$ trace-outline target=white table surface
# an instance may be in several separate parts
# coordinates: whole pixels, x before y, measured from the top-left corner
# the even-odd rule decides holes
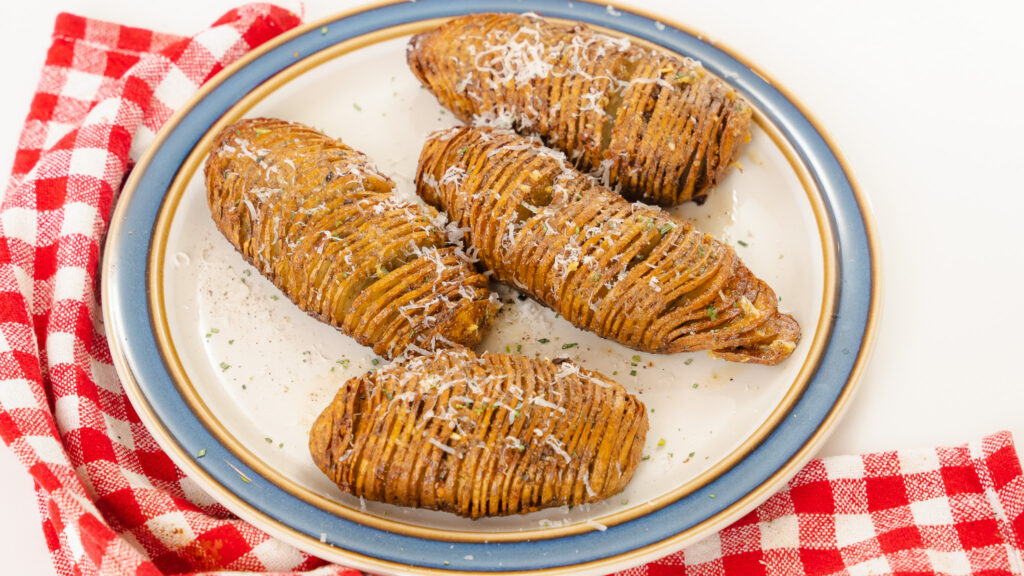
[[[866,1],[828,4],[810,0],[706,2],[667,0],[625,1],[691,27],[744,55],[797,97],[834,138],[873,208],[882,249],[882,316],[875,353],[846,416],[819,454],[830,455],[965,442],[998,430],[1009,430],[1024,439],[1024,380],[1019,373],[1024,307],[1016,290],[1024,285],[1024,225],[1024,185],[1020,179],[1024,163],[1024,76],[1019,70],[1024,50],[1024,2],[955,3]],[[5,90],[0,95],[0,167],[9,170],[21,125],[29,107],[57,12],[63,11],[186,35],[207,25],[236,3],[229,0],[179,0],[159,3],[100,0],[4,2],[0,20]],[[5,446],[0,452],[0,573],[52,574],[29,477]],[[362,2],[307,0],[305,18],[325,16]]]

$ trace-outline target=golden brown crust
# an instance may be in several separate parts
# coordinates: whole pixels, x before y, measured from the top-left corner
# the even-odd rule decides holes
[[[670,207],[691,199],[700,201],[738,156],[743,143],[748,140],[752,109],[741,96],[695,61],[633,46],[626,38],[617,39],[594,32],[582,24],[572,26],[550,23],[534,15],[482,14],[455,18],[433,31],[413,37],[407,55],[410,68],[440,102],[462,121],[509,127],[521,133],[539,135],[547,145],[565,152],[577,168],[593,174],[628,198]]]
[[[392,364],[382,370],[347,381],[313,425],[309,444],[314,463],[344,491],[367,499],[399,505],[447,511],[472,518],[525,513],[549,507],[597,502],[621,491],[629,482],[640,460],[648,426],[645,405],[610,379],[567,362],[559,364],[510,355],[476,354],[464,349],[445,351]]]
[[[525,138],[506,130],[461,127],[435,133],[428,138],[421,155],[417,175],[417,192],[426,202],[444,209],[457,224],[468,228],[467,238],[496,279],[515,286],[556,311],[577,326],[636,349],[656,353],[707,350],[726,360],[774,365],[788,357],[799,339],[800,327],[791,316],[778,312],[775,292],[746,268],[732,248],[656,207],[626,201],[590,177],[575,172],[561,153],[548,149],[535,139]]]
[[[227,127],[216,138],[205,168],[208,202],[218,228],[246,258],[306,312],[333,325],[384,357],[393,358],[410,346],[428,349],[461,345],[472,346],[478,342],[497,306],[490,301],[486,278],[474,269],[460,249],[446,244],[443,218],[434,209],[395,199],[392,181],[374,169],[365,155],[304,125],[269,119],[249,119]]]

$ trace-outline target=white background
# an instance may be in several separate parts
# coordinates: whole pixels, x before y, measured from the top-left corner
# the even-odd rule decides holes
[[[1024,113],[1024,75],[1019,70],[1024,51],[1024,3],[991,1],[974,3],[869,1],[828,3],[806,0],[709,2],[651,0],[628,3],[691,27],[745,56],[802,102],[832,136],[873,207],[882,250],[882,318],[874,356],[846,416],[820,454],[831,455],[965,442],[1004,428],[1024,439],[1024,380],[1018,372],[1024,343],[1020,328],[1024,323],[1024,256],[1021,220],[1024,215]],[[7,173],[44,59],[55,16],[60,11],[182,34],[192,34],[238,3],[225,0],[181,0],[158,3],[99,0],[5,2],[0,17],[3,88],[0,97],[0,172]],[[43,540],[30,478],[7,448],[0,446],[0,573],[53,574]],[[314,19],[360,4],[355,2],[311,0],[304,5],[305,19]]]

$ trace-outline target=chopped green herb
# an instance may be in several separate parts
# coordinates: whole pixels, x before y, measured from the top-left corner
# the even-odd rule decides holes
[[[516,346],[516,350],[517,352],[521,352],[522,348],[522,346],[521,344],[517,344]]]
[[[273,440],[269,437],[265,437],[265,442],[267,442],[269,444],[273,444]]]
[[[672,223],[667,223],[658,228],[660,234],[664,235],[675,227]]]
[[[542,344],[545,344],[550,342],[550,340],[546,338],[541,338],[537,340],[537,341]]]
[[[203,449],[200,449],[197,453],[197,458],[202,458],[206,455],[207,451],[204,447]]]
[[[326,35],[328,30],[329,29],[325,26],[323,26],[320,31],[322,35]]]
[[[652,457],[649,455],[645,455],[640,459],[643,461],[649,460]]]
[[[663,438],[660,438],[657,444],[658,447],[662,447],[665,446],[666,442],[667,441]]]
[[[689,452],[688,458],[693,458],[695,456],[695,452],[691,452],[690,454]]]
[[[718,311],[716,307],[712,305],[707,307],[707,314],[710,319],[714,321],[718,319]]]
[[[631,370],[630,372],[630,376],[636,376],[637,374],[636,370]]]
[[[215,334],[219,333],[219,329],[217,328],[211,328],[210,331],[211,333]]]
[[[273,301],[276,301],[280,298],[276,295],[271,295],[270,299]]]
[[[508,344],[507,346],[506,344],[505,349],[506,354],[511,353],[511,348]]]
[[[375,366],[379,365],[380,361],[378,358],[374,358],[371,360],[371,364],[374,366]]]
[[[639,355],[633,355],[631,358],[632,361],[637,363],[641,361],[641,359]]]
[[[695,389],[699,388],[699,383],[693,383],[692,388]]]
[[[257,136],[261,136],[270,132],[270,130],[268,129],[262,128],[259,128],[255,129]]]
[[[468,146],[464,146],[458,150],[458,155],[459,157],[463,156],[468,149]]]
[[[221,361],[219,365],[223,372],[224,371],[228,370],[231,366],[225,362]]]
[[[742,246],[747,247],[748,245],[748,243],[742,240],[738,240],[737,243]]]
[[[716,498],[716,495],[712,493],[713,494],[709,494],[709,497],[713,499]]]
[[[578,344],[574,342],[570,343],[567,343],[562,345],[562,350],[573,348],[577,346]]]
[[[693,358],[688,358],[688,359],[684,361],[684,365],[688,366],[692,364],[693,360]]]
[[[442,563],[446,566],[450,565],[450,561],[446,560]]]
[[[231,345],[233,345],[234,339],[230,339],[229,341],[228,339],[228,344]]]
[[[361,112],[362,110],[361,106],[359,104],[355,103],[352,104],[352,105],[355,110]]]
[[[393,400],[393,393],[389,390],[385,389],[384,392],[385,396],[387,397],[389,401]]]

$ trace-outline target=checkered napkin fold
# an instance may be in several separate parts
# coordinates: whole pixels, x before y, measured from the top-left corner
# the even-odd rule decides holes
[[[0,435],[33,477],[46,540],[58,574],[172,574],[225,570],[318,574],[356,574],[300,552],[239,520],[211,499],[160,450],[128,402],[112,366],[98,302],[100,247],[119,188],[133,161],[152,141],[157,130],[205,80],[252,48],[299,23],[293,13],[268,5],[250,5],[231,11],[200,34],[185,38],[60,14],[38,88],[23,131],[0,215]],[[1009,433],[999,433],[967,446],[813,460],[778,494],[728,528],[662,560],[625,572],[633,575],[937,574],[1024,574],[1024,476]]]

